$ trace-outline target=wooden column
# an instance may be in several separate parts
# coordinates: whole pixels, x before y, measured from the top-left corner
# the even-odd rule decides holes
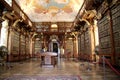
[[[35,39],[32,39],[32,57],[35,57]]]
[[[8,30],[7,39],[7,50],[9,46],[10,33],[10,26],[8,26]],[[11,57],[10,54],[11,56],[11,52],[8,56],[7,54],[7,61],[9,61],[9,57]],[[8,22],[8,24],[9,24],[9,23]],[[9,54],[9,51],[8,52]]]
[[[86,57],[85,50],[86,50],[85,45],[85,31],[83,29],[84,41],[84,49],[83,53],[84,55],[83,56],[86,61]]]
[[[9,41],[10,31],[11,25],[9,26],[8,27],[8,31],[7,42],[7,49],[9,45]],[[10,25],[10,22],[9,23]],[[11,24],[12,24],[12,23],[11,22]]]
[[[2,22],[0,20],[0,43],[1,41],[1,33],[2,23],[1,25]]]
[[[66,46],[66,38],[64,38],[63,46],[64,52],[63,54],[65,58],[65,54]]]
[[[25,32],[25,60],[27,56],[27,34]]]
[[[90,44],[91,49],[90,54],[92,59],[92,61],[94,57],[93,57],[95,45],[95,38],[93,29],[94,29],[92,25],[89,27],[89,29],[90,41],[91,46]]]
[[[12,59],[12,40],[13,32],[13,28],[9,28],[9,34],[8,45],[8,49],[9,55],[8,53],[7,61],[12,61],[13,57]]]
[[[113,26],[112,17],[111,10],[109,8],[108,13],[109,24],[110,26],[109,25],[110,30],[110,34],[111,46],[111,56],[112,64],[115,64],[115,48],[114,39],[113,30]]]
[[[80,44],[77,45],[80,45],[79,48],[79,52],[78,50],[79,55],[79,59],[81,59],[81,35],[80,33]]]
[[[72,39],[73,45],[73,60],[75,57],[75,43],[74,42],[75,38]]]
[[[33,49],[34,51],[33,47],[34,49],[33,44],[32,40],[33,41],[32,36],[31,35],[30,38],[30,57],[34,56],[33,55]]]
[[[19,62],[21,59],[21,32],[20,30],[19,37]]]
[[[77,49],[78,51],[77,43],[78,45],[77,41],[77,37],[76,36],[73,40],[73,46],[74,58],[78,58],[78,52]]]

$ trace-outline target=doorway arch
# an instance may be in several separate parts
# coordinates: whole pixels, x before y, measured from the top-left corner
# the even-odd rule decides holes
[[[51,40],[51,42],[49,44],[49,51],[59,53],[59,42],[55,39],[56,40]]]

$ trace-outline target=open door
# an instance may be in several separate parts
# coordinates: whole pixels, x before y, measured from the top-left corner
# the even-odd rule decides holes
[[[59,53],[58,52],[58,44],[57,43],[53,43],[53,52]]]

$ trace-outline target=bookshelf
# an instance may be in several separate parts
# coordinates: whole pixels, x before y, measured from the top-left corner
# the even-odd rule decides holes
[[[80,50],[81,46],[81,36],[79,36],[78,39],[78,53],[80,56],[81,48]]]
[[[29,39],[30,38],[26,37],[26,55],[27,59],[30,53],[30,46]]]
[[[36,39],[35,42],[35,52],[34,50],[35,54],[40,52],[41,48],[42,50],[41,41]]]
[[[120,66],[120,5],[119,5],[112,7],[111,11],[112,15],[113,29],[114,41],[115,45],[115,49],[116,63],[118,63]]]
[[[25,53],[25,48],[26,50],[25,45],[25,36],[23,35],[21,35],[21,55],[24,55]]]
[[[12,53],[13,54],[17,54],[15,55],[19,54],[19,33],[16,31],[12,32],[15,34],[13,34],[12,43],[12,51],[11,49]]]
[[[81,34],[81,49],[80,49],[82,54],[86,53],[85,52],[85,49],[84,51],[85,47],[85,45],[84,36],[85,38],[84,34],[85,33]]]
[[[99,37],[100,45],[100,49],[102,54],[111,54],[111,47],[110,34],[110,30],[109,25],[110,27],[109,22],[109,21],[106,14],[105,14],[103,18],[98,22],[98,27]]]
[[[91,49],[90,46],[91,48],[90,44],[90,40],[89,37],[90,39],[89,35],[90,37],[88,29],[85,33],[85,42],[84,40],[85,46],[85,50],[84,50],[86,54],[90,54]]]

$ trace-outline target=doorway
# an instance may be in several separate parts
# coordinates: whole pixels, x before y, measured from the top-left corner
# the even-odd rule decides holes
[[[59,53],[59,43],[56,41],[51,41],[49,44],[49,50],[50,52],[54,52]]]
[[[59,53],[58,52],[58,44],[57,43],[53,43],[53,52]]]

